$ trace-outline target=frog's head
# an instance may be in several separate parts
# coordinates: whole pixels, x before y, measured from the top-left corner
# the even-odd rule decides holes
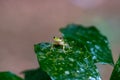
[[[53,37],[54,41],[62,41],[62,38],[61,37],[57,37],[55,36]]]

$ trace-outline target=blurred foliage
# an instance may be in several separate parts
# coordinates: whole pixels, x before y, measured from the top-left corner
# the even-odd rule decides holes
[[[41,69],[39,68],[37,69],[27,70],[23,72],[25,75],[25,80],[51,80],[48,74]]]
[[[23,80],[23,79],[10,72],[0,72],[0,80]]]
[[[120,79],[120,55],[119,58],[114,67],[110,80],[116,80]]]

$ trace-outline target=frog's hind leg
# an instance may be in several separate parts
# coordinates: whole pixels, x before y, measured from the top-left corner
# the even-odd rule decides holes
[[[50,50],[54,50],[54,43],[52,43],[51,46]]]

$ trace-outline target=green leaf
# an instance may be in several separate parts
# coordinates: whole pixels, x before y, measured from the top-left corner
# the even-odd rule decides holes
[[[23,79],[10,72],[0,72],[0,80],[23,80]]]
[[[45,42],[37,44],[34,45],[34,49],[37,56],[40,67],[44,70],[50,75],[53,80],[91,80],[101,80],[99,73],[96,67],[95,63],[102,63],[109,64],[113,65],[114,64],[112,56],[111,51],[109,48],[109,43],[106,37],[99,32],[96,28],[92,26],[87,28],[81,25],[71,24],[64,28],[61,28],[60,31],[62,32],[63,40],[65,44],[63,45],[54,45],[53,43]],[[64,45],[64,49],[63,47]]]
[[[119,80],[120,78],[120,55],[119,58],[114,67],[110,80]]]
[[[68,25],[66,26],[68,27],[62,28],[60,30],[62,33],[64,38],[67,42],[72,41],[70,42],[74,42],[79,45],[84,45],[88,50],[92,56],[92,60],[93,59],[95,63],[107,63],[112,65],[114,64],[110,48],[109,47],[109,43],[106,37],[99,32],[94,26],[89,27],[85,27],[81,25],[72,24]]]
[[[88,51],[82,46],[81,47],[73,42],[71,42],[68,47],[65,48],[65,52],[62,47],[63,46],[55,46],[50,43],[44,43],[36,44],[34,47],[35,51],[37,55],[38,61],[40,65],[40,67],[44,70],[50,75],[52,80],[63,80],[61,79],[66,80],[101,80],[99,73],[96,67],[96,65],[94,65],[92,58]],[[67,41],[66,43],[68,44]]]
[[[38,69],[28,70],[23,72],[25,75],[25,80],[51,80],[49,76],[46,72],[39,68]]]

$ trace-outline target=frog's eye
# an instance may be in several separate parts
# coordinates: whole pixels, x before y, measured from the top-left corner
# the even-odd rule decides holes
[[[62,39],[62,37],[59,38]]]
[[[57,37],[54,36],[53,38],[55,39]]]

